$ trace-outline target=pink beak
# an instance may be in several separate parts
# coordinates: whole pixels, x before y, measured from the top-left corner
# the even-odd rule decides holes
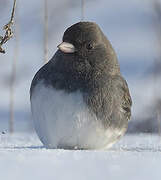
[[[75,52],[75,48],[73,44],[66,42],[62,42],[61,44],[57,46],[62,52],[67,53],[74,53]]]

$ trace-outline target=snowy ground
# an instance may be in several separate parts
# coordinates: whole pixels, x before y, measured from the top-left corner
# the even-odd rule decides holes
[[[158,136],[141,134],[142,135],[127,135],[109,151],[78,151],[56,150],[48,150],[44,148],[40,142],[35,134],[17,134],[10,136],[5,134],[0,136],[0,179],[3,180],[63,180],[110,180],[120,179],[127,180],[153,180],[151,179],[160,180],[161,178],[161,140]]]

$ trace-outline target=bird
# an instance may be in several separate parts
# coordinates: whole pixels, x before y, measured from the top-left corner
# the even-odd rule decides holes
[[[62,41],[58,46],[58,49],[52,58],[37,72],[32,81],[30,89],[30,93],[31,109],[36,132],[40,140],[46,148],[52,149],[91,150],[108,149],[120,139],[126,132],[131,115],[131,110],[132,102],[127,82],[122,76],[120,72],[120,66],[118,62],[117,56],[110,42],[104,34],[100,27],[94,22],[87,22],[85,21],[74,24],[65,30]]]

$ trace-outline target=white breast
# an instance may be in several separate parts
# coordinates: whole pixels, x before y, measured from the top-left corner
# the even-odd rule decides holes
[[[115,142],[108,142],[112,133],[105,131],[100,122],[95,115],[90,113],[86,105],[83,101],[83,98],[80,92],[70,93],[71,94],[66,93],[62,90],[54,90],[53,87],[45,87],[41,81],[34,89],[31,99],[31,107],[33,115],[35,127],[37,133],[40,139],[46,147],[51,148],[74,148],[97,149],[104,148],[108,145]]]

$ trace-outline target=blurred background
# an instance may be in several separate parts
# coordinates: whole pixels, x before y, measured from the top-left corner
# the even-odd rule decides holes
[[[161,1],[157,0],[107,0],[84,0],[84,4],[79,0],[60,0],[27,0],[17,0],[17,4],[15,18],[14,33],[14,37],[4,46],[6,50],[6,54],[0,54],[0,132],[8,133],[9,132],[30,132],[34,131],[32,122],[32,118],[30,110],[29,91],[30,86],[33,76],[44,63],[46,58],[51,59],[57,49],[57,45],[61,42],[63,34],[66,28],[79,21],[84,17],[84,21],[95,21],[101,28],[111,42],[118,56],[122,74],[128,82],[133,102],[132,113],[132,117],[129,124],[128,133],[157,133],[161,134],[161,49]],[[4,35],[3,26],[9,21],[13,4],[13,0],[0,0],[0,35]]]

